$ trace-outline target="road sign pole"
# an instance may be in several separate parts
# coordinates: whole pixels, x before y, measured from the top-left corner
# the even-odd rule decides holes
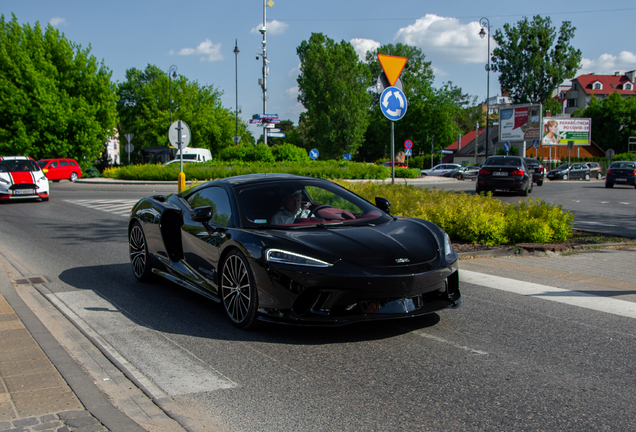
[[[395,159],[394,138],[394,123],[392,120],[391,125],[391,154],[392,164],[391,162],[392,170],[392,184],[394,184],[395,180]]]

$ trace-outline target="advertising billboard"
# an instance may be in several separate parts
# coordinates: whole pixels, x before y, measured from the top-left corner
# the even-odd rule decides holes
[[[524,141],[537,139],[541,138],[541,104],[527,104],[525,105],[513,105],[499,110],[499,141]]]
[[[591,141],[591,119],[587,118],[555,118],[547,117],[543,119],[542,145],[567,145],[570,141],[575,145],[590,145]]]

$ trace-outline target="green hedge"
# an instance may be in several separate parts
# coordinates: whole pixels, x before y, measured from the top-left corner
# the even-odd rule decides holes
[[[514,204],[502,203],[488,195],[476,195],[459,192],[420,188],[407,185],[395,185],[367,182],[353,182],[339,181],[337,182],[373,203],[377,195],[391,200],[391,214],[426,219],[436,224],[446,231],[452,239],[468,241],[475,244],[502,245],[520,243],[546,243],[565,240],[570,237],[574,215],[563,211],[561,206],[550,205],[539,199],[532,199]]]
[[[347,161],[311,161],[304,163],[285,162],[273,163],[238,161],[212,161],[204,163],[184,163],[184,173],[187,180],[194,180],[201,181],[246,174],[263,173],[284,173],[309,176],[328,179],[385,179],[391,177],[391,168]],[[176,181],[181,165],[175,163],[163,167],[159,165],[134,165],[105,169],[103,177],[127,180],[167,181]],[[416,169],[397,169],[395,177],[410,178],[416,178],[420,176],[420,171]]]

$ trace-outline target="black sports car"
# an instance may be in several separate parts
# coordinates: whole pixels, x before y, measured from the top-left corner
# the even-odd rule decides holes
[[[178,194],[144,198],[133,207],[128,229],[131,266],[137,280],[147,281],[154,275],[158,275],[221,303],[227,315],[238,328],[255,326],[257,319],[288,323],[320,325],[340,325],[367,320],[413,317],[460,305],[457,256],[446,233],[434,224],[425,220],[389,216],[389,200],[377,197],[375,206],[344,188],[329,181],[308,177],[278,174],[254,174],[211,181]]]

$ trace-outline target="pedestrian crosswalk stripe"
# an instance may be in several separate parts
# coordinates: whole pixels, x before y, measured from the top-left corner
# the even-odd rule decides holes
[[[138,200],[134,199],[103,200],[78,199],[65,200],[65,202],[81,206],[122,216],[127,217],[129,216],[132,208]]]

